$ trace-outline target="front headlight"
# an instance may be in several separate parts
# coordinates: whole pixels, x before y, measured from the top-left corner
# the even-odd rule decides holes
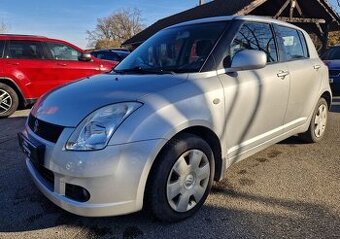
[[[105,148],[114,132],[123,121],[125,119],[143,104],[136,102],[124,102],[103,107],[95,111],[85,118],[75,130],[69,139],[66,145],[66,150],[77,150],[82,151],[99,150]]]

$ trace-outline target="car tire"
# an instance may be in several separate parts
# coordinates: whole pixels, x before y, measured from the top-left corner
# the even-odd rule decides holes
[[[313,115],[308,129],[306,132],[299,135],[302,140],[308,143],[316,143],[322,140],[326,132],[327,127],[328,115],[328,106],[327,102],[324,98],[320,98],[313,113]]]
[[[146,195],[146,207],[158,220],[168,222],[177,222],[189,217],[196,213],[204,203],[211,189],[215,170],[215,164],[212,150],[208,143],[201,138],[191,134],[181,134],[167,143],[157,158],[151,171],[147,186]]]
[[[14,89],[7,85],[2,83],[0,83],[0,118],[5,118],[11,115],[17,110],[19,103],[19,99],[17,94]]]

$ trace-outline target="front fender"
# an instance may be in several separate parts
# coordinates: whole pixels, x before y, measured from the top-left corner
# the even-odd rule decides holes
[[[224,109],[223,90],[217,79],[203,79],[201,80],[190,80],[186,83],[161,92],[148,95],[141,100],[145,104],[131,115],[117,130],[114,134],[109,144],[113,145],[139,141],[158,139],[164,139],[168,140],[178,133],[187,128],[194,126],[202,126],[210,129],[218,136],[222,135],[224,128]]]

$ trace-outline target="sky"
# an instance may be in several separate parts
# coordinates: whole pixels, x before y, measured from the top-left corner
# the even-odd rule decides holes
[[[0,0],[0,22],[2,21],[9,25],[10,33],[21,34],[32,34],[39,35],[66,40],[83,48],[87,47],[88,43],[86,31],[95,29],[97,18],[105,17],[118,10],[129,8],[137,8],[141,10],[144,22],[147,26],[164,17],[189,9],[198,5],[199,0]],[[338,12],[340,12],[340,7],[338,7],[335,0],[329,0],[332,5],[337,7]]]
[[[0,0],[0,22],[2,21],[9,26],[9,33],[22,34],[30,34],[39,35],[66,40],[83,48],[87,47],[88,43],[86,31],[95,29],[97,18],[105,17],[118,10],[136,7],[142,11],[142,15],[145,25],[150,25],[159,19],[188,9],[198,5],[198,0]]]

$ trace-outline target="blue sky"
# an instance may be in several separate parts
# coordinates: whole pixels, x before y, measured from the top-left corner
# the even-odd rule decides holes
[[[132,8],[136,7],[140,9],[146,25],[149,25],[159,19],[190,8],[197,6],[199,0],[96,0],[4,0],[0,0],[0,22],[3,21],[10,26],[10,33],[27,34],[36,34],[65,40],[73,43],[83,48],[87,47],[86,31],[95,28],[97,18],[108,16],[113,12],[125,8]]]
[[[27,34],[34,34],[47,36],[66,40],[84,48],[87,46],[86,34],[86,30],[94,29],[97,18],[107,16],[118,9],[138,7],[142,12],[145,24],[149,25],[159,19],[190,8],[197,6],[199,0],[96,0],[4,0],[0,0],[0,21],[3,21],[10,26],[10,33]],[[335,7],[336,5],[336,0],[329,0]],[[340,7],[336,8],[340,13]]]

